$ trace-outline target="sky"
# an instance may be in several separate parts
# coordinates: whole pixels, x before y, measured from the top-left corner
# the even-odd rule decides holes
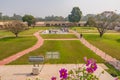
[[[37,17],[42,17],[44,18],[46,16],[51,16],[51,15],[67,17],[70,12],[71,12],[73,7],[79,7],[83,14],[83,15],[90,14],[96,14],[100,13],[104,11],[115,11],[116,13],[120,13],[120,0],[0,0],[0,12],[4,13],[3,14],[3,15],[7,15],[11,16],[15,13],[19,15],[29,14],[34,16]]]

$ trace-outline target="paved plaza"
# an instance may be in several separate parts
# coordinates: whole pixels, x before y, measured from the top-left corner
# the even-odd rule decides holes
[[[32,70],[33,66],[31,65],[10,65],[0,66],[0,72],[1,80],[23,80],[30,79],[34,80],[36,78],[40,78],[42,80],[51,80],[52,75],[53,76],[56,76],[57,78],[57,80],[61,80],[59,78],[59,70],[62,68],[66,68],[68,70],[75,68],[78,68],[78,66],[82,66],[82,64],[77,65],[75,64],[52,64],[54,65],[50,64],[45,64],[42,70],[39,75],[31,75]],[[101,73],[100,80],[114,80],[114,78],[109,74],[105,71],[104,75],[103,73],[102,75]],[[98,68],[96,72],[95,73],[96,76],[100,75],[100,74],[104,69],[102,68],[107,68],[102,64],[103,65],[99,64],[98,63]],[[40,69],[41,67],[43,65],[40,65]]]

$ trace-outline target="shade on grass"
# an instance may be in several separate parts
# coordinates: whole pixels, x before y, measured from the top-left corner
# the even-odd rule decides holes
[[[120,60],[120,34],[114,34],[116,33],[112,34],[106,34],[101,38],[100,39],[99,34],[84,34],[85,39],[86,39],[91,43],[103,51],[115,58],[116,58]]]
[[[73,38],[77,39],[77,37],[73,34],[41,34],[41,36],[45,39],[67,39],[72,38],[73,40]]]
[[[84,60],[83,59],[85,56],[89,58],[93,58],[97,60],[97,62],[103,62],[103,60],[98,56],[90,50],[87,48],[82,44],[81,43],[79,40],[67,41],[57,41],[51,40],[53,41],[44,41],[44,45],[40,48],[30,53],[25,55],[17,60],[9,64],[29,64],[28,59],[29,56],[37,56],[41,55],[45,56],[46,52],[48,52],[53,51],[51,52],[58,51],[60,54],[60,59],[56,60],[55,59],[47,60],[44,62],[49,63],[64,63],[62,64],[67,63],[84,63]]]
[[[35,37],[31,37],[30,36],[26,37],[19,37],[17,38],[13,37],[9,37],[1,38],[0,41],[0,60],[1,60],[16,53],[23,50],[28,48],[35,44],[37,40]]]

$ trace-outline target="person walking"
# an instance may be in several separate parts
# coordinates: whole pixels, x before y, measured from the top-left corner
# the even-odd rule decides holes
[[[80,38],[84,37],[83,36],[82,32],[80,35]]]

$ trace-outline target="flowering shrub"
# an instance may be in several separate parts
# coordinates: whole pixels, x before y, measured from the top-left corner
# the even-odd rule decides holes
[[[96,61],[93,59],[87,59],[86,57],[84,58],[86,65],[85,63],[86,67],[82,68],[84,67],[81,67],[77,69],[71,70],[69,71],[69,75],[68,80],[99,80],[99,78],[97,78],[94,74],[93,76],[94,70],[95,72],[97,68]]]
[[[82,68],[84,67],[79,67],[79,68],[68,71],[66,70],[68,69],[64,69],[64,68],[59,71],[61,80],[99,80],[99,78],[94,75],[93,76],[94,70],[95,72],[97,68],[96,61],[93,59],[87,59],[86,57],[84,58],[86,65],[85,63],[86,67]],[[52,77],[51,80],[56,80],[56,77]]]
[[[93,73],[97,70],[97,65],[95,60],[93,59],[88,59],[85,57],[84,56],[85,63],[86,64],[82,66],[84,67],[78,67],[80,68],[73,69],[69,71],[67,69],[63,68],[60,70],[59,69],[60,76],[60,80],[99,80],[100,75],[105,73],[104,72],[104,71],[101,72],[99,76],[95,76]],[[52,80],[56,80],[58,79],[54,76],[50,79]],[[120,77],[118,77],[113,80],[120,80]],[[42,79],[36,78],[35,80],[44,80]],[[30,80],[32,79],[28,79],[26,80]]]
[[[88,59],[85,57],[84,59],[86,63],[86,68],[87,66],[86,71],[89,73],[93,73],[97,68],[96,61],[93,59]]]

